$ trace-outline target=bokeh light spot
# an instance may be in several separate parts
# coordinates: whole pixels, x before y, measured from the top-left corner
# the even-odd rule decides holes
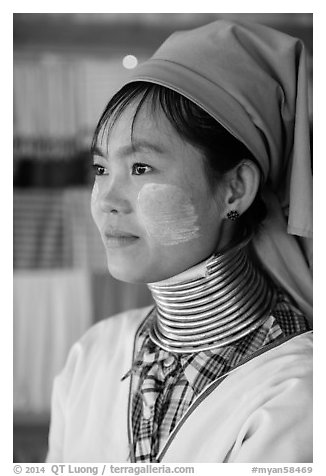
[[[138,63],[138,59],[133,55],[127,55],[123,58],[122,62],[123,66],[127,69],[132,69],[136,67]]]

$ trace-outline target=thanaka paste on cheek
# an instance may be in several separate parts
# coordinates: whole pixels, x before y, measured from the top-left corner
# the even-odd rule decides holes
[[[197,216],[193,205],[188,195],[179,187],[173,185],[155,184],[145,184],[140,191],[138,195],[138,208],[141,219],[149,236],[153,238],[162,245],[172,246],[195,239],[199,236],[199,227],[197,224]]]

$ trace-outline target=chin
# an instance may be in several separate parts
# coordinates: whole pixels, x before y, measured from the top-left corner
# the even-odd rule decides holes
[[[143,284],[148,282],[148,275],[145,270],[142,269],[134,263],[113,263],[109,257],[107,261],[108,270],[112,277],[120,281],[128,283],[139,284]]]

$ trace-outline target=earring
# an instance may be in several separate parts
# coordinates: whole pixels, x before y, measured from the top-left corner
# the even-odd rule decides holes
[[[227,213],[227,217],[228,219],[233,221],[237,220],[240,216],[240,215],[237,210],[232,210]]]

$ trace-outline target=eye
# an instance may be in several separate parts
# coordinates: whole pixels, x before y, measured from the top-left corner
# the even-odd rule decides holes
[[[132,174],[135,175],[142,175],[152,170],[152,167],[148,165],[141,163],[134,163],[132,167]]]
[[[107,173],[107,171],[105,167],[99,164],[95,164],[97,163],[93,164],[92,163],[92,167],[94,171],[95,175],[99,176],[108,174]]]

